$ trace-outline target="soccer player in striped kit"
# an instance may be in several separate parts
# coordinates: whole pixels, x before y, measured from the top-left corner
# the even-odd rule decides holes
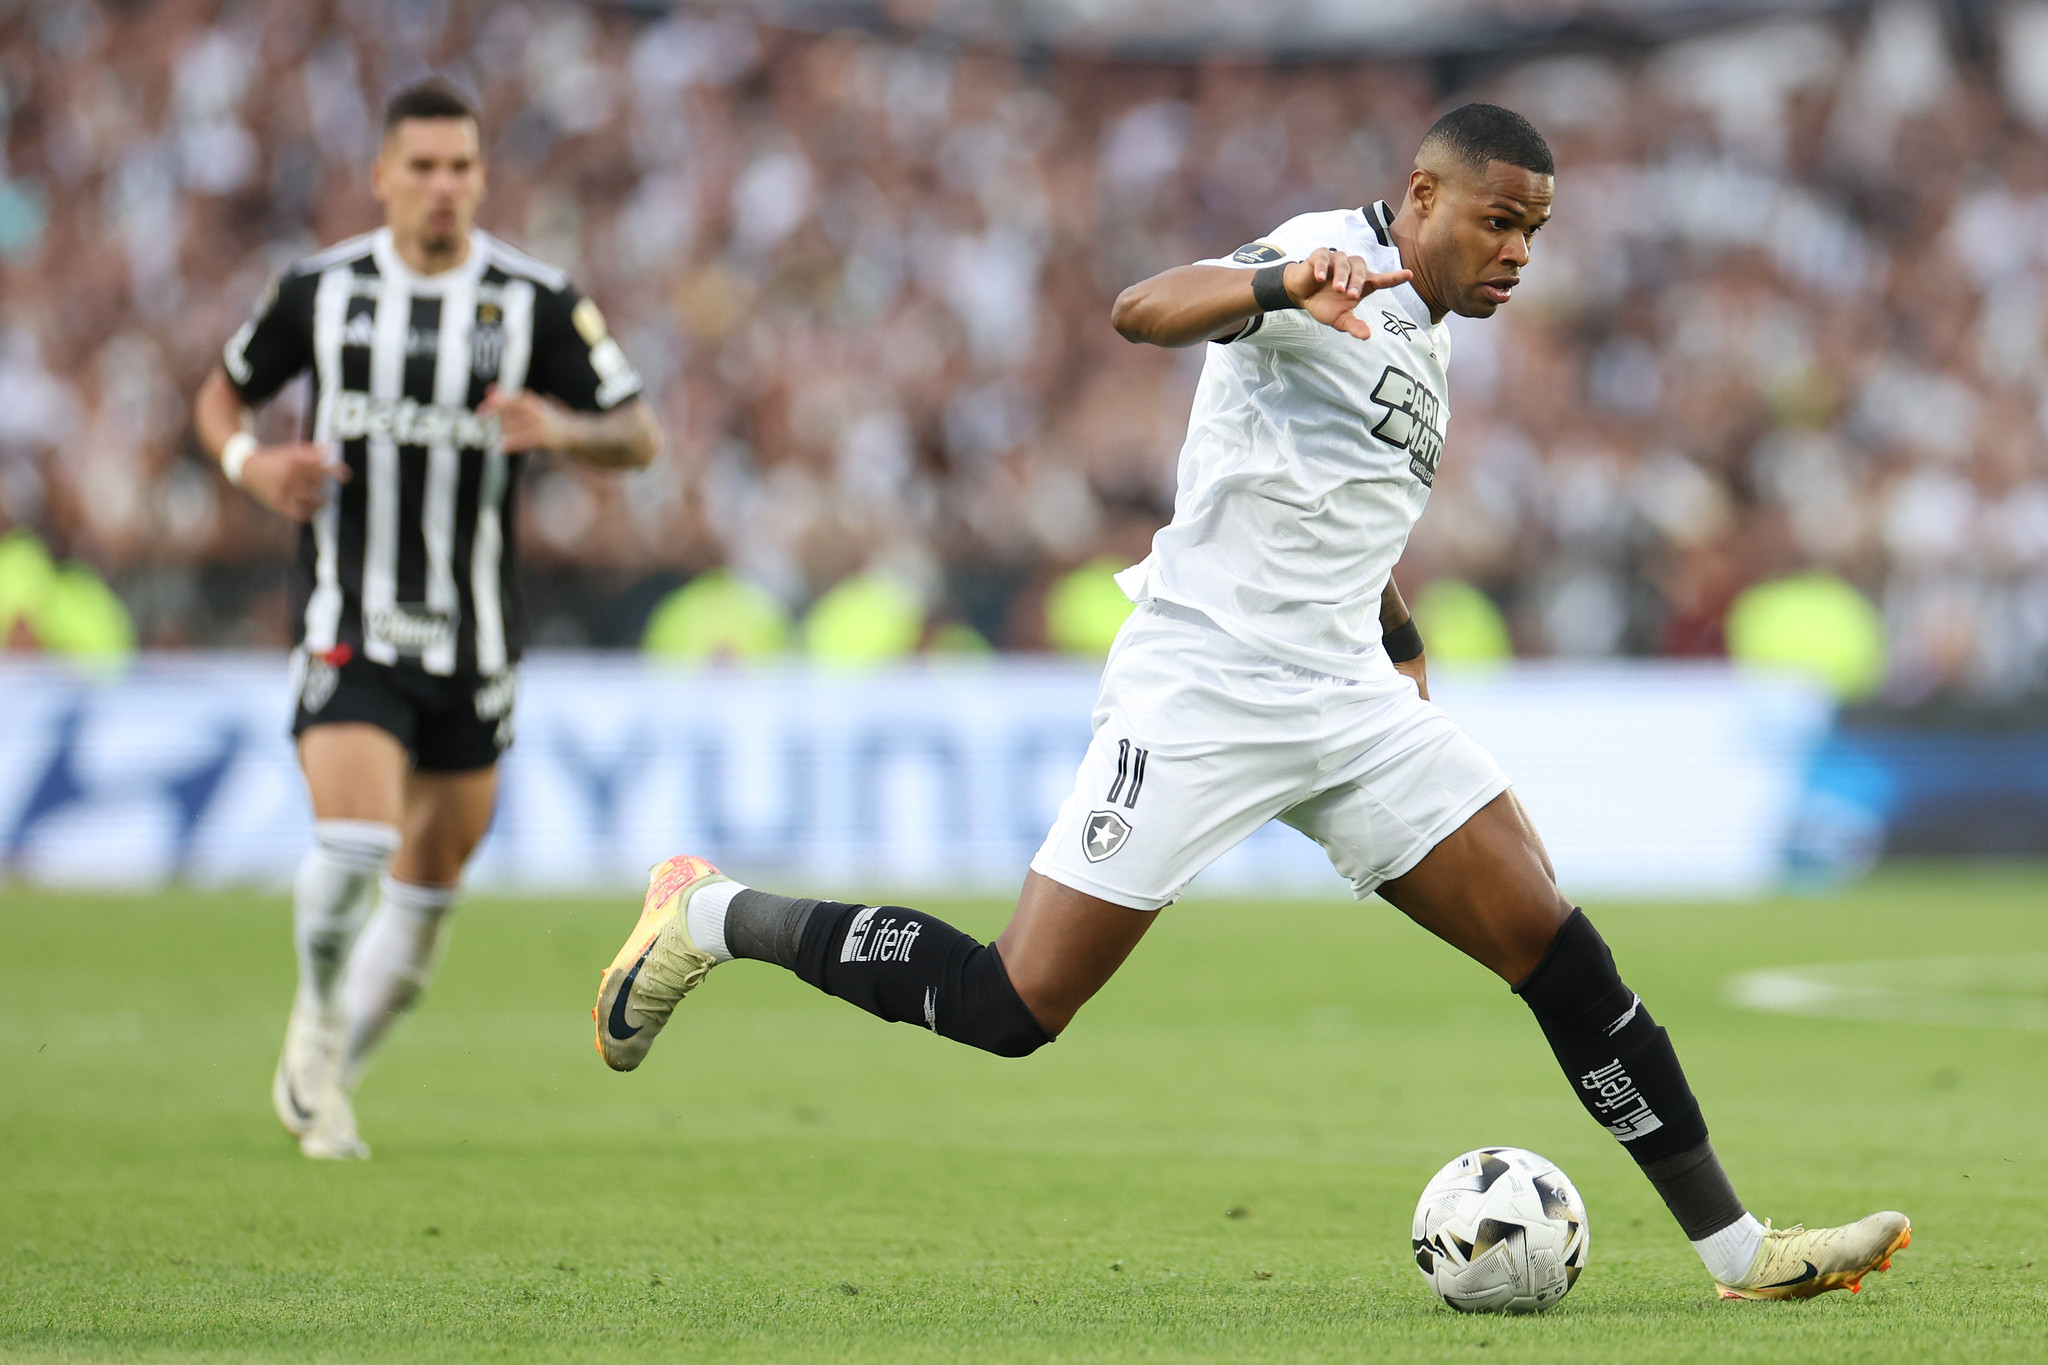
[[[492,818],[498,756],[510,742],[522,624],[515,570],[515,497],[523,451],[547,449],[599,469],[644,468],[661,442],[638,377],[594,306],[560,273],[472,227],[486,179],[476,112],[451,87],[428,81],[391,99],[372,183],[386,226],[302,260],[281,275],[201,388],[194,407],[198,433],[230,479],[260,503],[302,524],[290,581],[296,621],[294,732],[318,830],[297,877],[293,909],[300,981],[272,1091],[277,1115],[311,1158],[366,1158],[349,1099],[366,1061],[393,1021],[413,1004],[435,966],[463,867]],[[304,441],[264,447],[251,434],[251,412],[304,370],[313,376]]]

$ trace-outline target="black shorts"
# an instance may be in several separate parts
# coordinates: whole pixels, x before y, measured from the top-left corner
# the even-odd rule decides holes
[[[415,668],[385,666],[351,655],[339,663],[300,652],[293,657],[297,697],[291,734],[296,737],[315,725],[339,723],[368,723],[391,733],[411,753],[417,771],[470,772],[493,766],[512,741],[516,674],[511,668],[491,677],[431,675]]]

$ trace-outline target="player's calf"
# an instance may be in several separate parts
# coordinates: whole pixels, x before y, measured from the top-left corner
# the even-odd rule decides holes
[[[806,982],[887,1021],[909,1023],[1000,1056],[1022,1057],[1053,1040],[1015,991],[995,945],[985,945],[928,913],[902,906],[872,906],[785,897],[742,886],[726,898],[722,909],[709,897],[693,914],[692,931],[730,956],[769,961],[788,968]]]
[[[818,902],[808,917],[791,969],[808,983],[888,1021],[910,1023],[1001,1057],[1023,1057],[1054,1040],[1018,996],[994,944],[983,944],[932,915],[905,907]],[[770,907],[781,898],[749,891],[734,899],[760,898]]]

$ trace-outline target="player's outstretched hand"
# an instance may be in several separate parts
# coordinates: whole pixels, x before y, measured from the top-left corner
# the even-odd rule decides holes
[[[544,397],[529,390],[504,391],[492,384],[476,410],[480,417],[498,417],[505,450],[558,449],[569,442],[565,430],[565,411]]]
[[[1288,293],[1317,321],[1364,340],[1374,336],[1371,324],[1355,316],[1353,309],[1366,294],[1397,286],[1410,280],[1413,274],[1405,269],[1382,272],[1373,270],[1363,258],[1322,247],[1305,259],[1288,266],[1283,280]]]
[[[298,522],[309,521],[330,497],[331,483],[347,482],[351,476],[347,466],[334,458],[332,449],[327,443],[297,443],[263,446],[251,454],[242,468],[241,485],[257,502]]]

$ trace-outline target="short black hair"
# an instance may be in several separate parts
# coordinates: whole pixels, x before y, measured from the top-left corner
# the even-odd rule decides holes
[[[460,92],[447,82],[439,79],[427,79],[398,91],[385,106],[384,130],[387,135],[402,122],[411,119],[431,119],[456,118],[479,121],[475,108]]]
[[[1454,109],[1439,119],[1424,137],[1422,147],[1439,144],[1476,169],[1482,169],[1489,161],[1499,161],[1539,174],[1554,175],[1554,160],[1549,146],[1534,126],[1522,116],[1501,106],[1484,103],[1470,103]]]

